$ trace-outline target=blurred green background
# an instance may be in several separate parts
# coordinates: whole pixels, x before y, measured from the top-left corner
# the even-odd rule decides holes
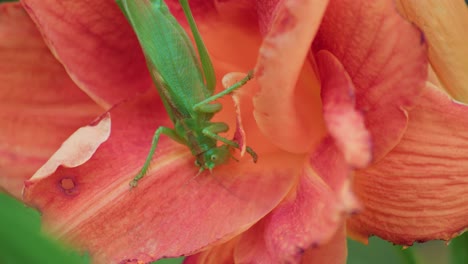
[[[40,217],[39,213],[5,194],[0,193],[0,212],[2,212],[0,219],[0,264],[60,264],[64,263],[71,264],[85,264],[90,263],[89,256],[81,254],[47,237],[40,232]],[[453,240],[448,247],[442,241],[434,241],[414,246],[403,250],[401,246],[395,246],[377,238],[371,238],[368,246],[359,243],[348,239],[349,252],[348,257],[348,264],[432,264],[468,264],[468,232]],[[159,264],[171,264],[182,263],[183,258],[161,260],[153,263]]]

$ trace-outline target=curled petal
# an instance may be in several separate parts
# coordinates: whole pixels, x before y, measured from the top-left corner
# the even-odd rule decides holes
[[[153,85],[147,70],[142,51],[132,29],[114,1],[98,1],[86,0],[82,1],[64,0],[22,0],[23,5],[40,30],[47,44],[57,58],[65,67],[68,73],[78,86],[103,107],[108,108],[112,105],[128,97],[147,90]]]
[[[324,118],[329,132],[334,139],[338,147],[343,153],[346,160],[350,165],[361,168],[367,166],[370,161],[372,156],[370,135],[364,124],[364,120],[362,114],[355,109],[354,87],[348,75],[338,60],[330,53],[326,51],[320,51],[316,56],[322,84],[322,98],[324,110]]]
[[[468,9],[464,0],[439,1],[435,0],[422,1],[414,0],[407,0],[403,1],[399,0],[398,2],[400,9],[404,16],[417,25],[424,33],[428,43],[429,49],[429,58],[432,65],[447,91],[456,99],[468,103],[468,91],[467,87],[468,79],[468,75],[466,71],[468,68],[468,38],[465,32],[468,27]]]
[[[341,227],[327,243],[316,248],[311,248],[306,250],[300,262],[306,264],[310,263],[314,263],[318,264],[322,263],[333,264],[342,264],[346,263],[347,256],[347,252],[346,229],[344,223]]]
[[[90,159],[100,145],[107,140],[110,134],[110,128],[111,122],[109,114],[106,114],[99,120],[88,126],[79,129],[69,138],[63,143],[59,150],[52,155],[46,164],[45,164],[30,178],[26,184],[31,184],[31,183],[49,175],[55,172],[59,166],[70,167],[76,167],[83,164]]]
[[[239,240],[234,252],[234,257],[235,263],[252,263],[256,262],[261,263],[277,263],[282,260],[275,258],[273,252],[269,251],[267,247],[265,238],[266,232],[265,228],[266,222],[264,219],[257,223],[247,231],[243,233]]]
[[[426,50],[423,36],[417,29],[402,18],[398,13],[393,2],[385,0],[370,1],[332,0],[329,5],[314,43],[314,50],[326,50],[332,53],[343,65],[355,86],[356,98],[356,108],[364,114],[367,127],[372,135],[374,160],[378,160],[382,157],[397,144],[406,128],[407,121],[403,109],[410,109],[418,98],[425,84],[427,73]]]
[[[351,205],[350,201],[341,194],[350,191],[349,185],[345,186],[338,192],[328,186],[326,182],[327,178],[321,178],[307,164],[296,187],[268,216],[241,235],[238,245],[234,251],[236,263],[248,263],[260,261],[262,263],[295,263],[303,259],[304,253],[313,248],[319,249],[328,243],[339,229],[343,235],[339,236],[344,240],[343,222],[344,213],[356,210],[356,204]],[[339,163],[329,164],[328,172],[333,168],[331,178],[336,174],[350,176],[350,169],[342,158],[342,166],[335,166]],[[345,247],[342,252],[337,252],[338,258],[341,262],[346,254]],[[335,153],[339,158],[341,154],[339,151]],[[311,161],[318,161],[317,157]],[[328,155],[329,158],[334,156]]]
[[[466,200],[466,191],[468,187],[468,139],[466,135],[468,124],[466,117],[468,113],[468,106],[451,100],[447,95],[436,88],[429,85],[426,89],[418,105],[409,112],[409,121],[408,128],[400,143],[378,163],[367,169],[357,172],[355,180],[355,190],[365,207],[363,213],[352,218],[349,222],[349,227],[354,234],[364,239],[368,236],[373,234],[397,244],[411,245],[414,241],[424,241],[436,239],[449,240],[463,230],[468,227],[468,204]]]
[[[263,133],[277,146],[288,151],[296,153],[304,153],[311,149],[324,135],[325,130],[321,121],[321,106],[319,94],[319,86],[317,77],[310,64],[304,64],[304,60],[308,54],[312,40],[316,33],[328,1],[323,0],[305,1],[286,0],[280,1],[274,10],[268,33],[265,37],[261,46],[255,72],[260,87],[254,100],[255,106],[255,117]]]
[[[31,182],[25,190],[25,200],[41,210],[47,230],[71,242],[80,248],[92,252],[96,261],[116,263],[123,260],[132,259],[147,262],[163,257],[189,255],[234,237],[251,226],[275,207],[291,189],[297,180],[300,158],[278,154],[264,154],[257,164],[245,159],[215,168],[212,174],[206,172],[197,176],[198,169],[188,148],[177,143],[165,136],[161,136],[150,170],[136,188],[130,189],[129,182],[142,167],[151,143],[151,137],[158,126],[167,125],[169,121],[155,92],[115,106],[110,112],[112,118],[111,135],[97,150],[89,161],[75,168],[59,167],[56,172],[48,176]]]
[[[19,4],[0,4],[0,41],[1,45],[0,54],[0,187],[17,197],[21,195],[24,180],[30,177],[50,156],[70,134],[79,127],[91,121],[103,111],[70,80],[62,66],[52,55],[45,45],[42,38],[27,14]]]
[[[234,251],[237,244],[238,239],[234,238],[223,244],[209,249],[194,255],[188,257],[184,259],[184,264],[198,264],[196,263],[205,264],[231,263],[234,261]]]
[[[336,231],[343,223],[344,208],[341,204],[340,198],[333,191],[310,167],[306,166],[296,189],[266,218],[265,234],[264,234],[266,246],[276,263],[295,262],[300,260],[305,250],[311,247],[317,247],[328,242]]]
[[[241,98],[243,90],[238,90],[233,93],[232,97],[236,110],[235,109],[236,115],[236,128],[235,133],[233,139],[235,141],[239,144],[240,153],[241,157],[245,154],[247,146],[246,143],[246,135],[245,131],[243,127],[241,111],[241,103],[242,99]],[[229,87],[237,82],[246,76],[244,73],[230,73],[223,77],[222,82],[225,89]]]
[[[328,135],[321,143],[313,153],[309,156],[309,161],[313,169],[330,188],[335,193],[335,197],[343,207],[342,210],[348,213],[353,213],[359,210],[360,206],[357,201],[352,190],[351,181],[353,173],[351,167],[345,159],[342,152],[337,146],[333,138]]]

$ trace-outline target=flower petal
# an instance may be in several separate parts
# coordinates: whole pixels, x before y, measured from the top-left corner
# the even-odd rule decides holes
[[[256,78],[259,84],[259,90],[254,100],[255,106],[255,117],[263,133],[277,146],[290,152],[299,153],[305,153],[318,143],[324,135],[325,131],[321,115],[321,104],[319,94],[319,85],[317,77],[310,64],[303,63],[310,50],[310,46],[317,30],[328,1],[324,0],[286,0],[279,3],[274,10],[268,33],[265,37],[259,52],[258,60],[255,70]]]
[[[351,187],[352,168],[348,164],[339,148],[337,147],[335,142],[332,137],[329,136],[323,140],[321,144],[317,148],[309,157],[309,161],[313,169],[330,188],[335,194],[342,206],[344,211],[350,213],[354,213],[361,208],[355,197]]]
[[[236,118],[236,129],[233,138],[234,141],[237,142],[240,150],[240,155],[241,157],[245,154],[247,146],[246,139],[246,135],[245,131],[243,127],[241,105],[242,97],[246,95],[245,90],[237,90],[233,92],[232,97],[235,106]],[[224,89],[228,88],[238,82],[247,75],[244,73],[235,72],[227,74],[223,77],[222,82]],[[243,98],[247,101],[248,99]]]
[[[310,263],[315,263],[319,264],[322,263],[333,264],[337,264],[346,263],[347,256],[347,252],[346,229],[344,224],[327,243],[316,248],[311,248],[306,250],[300,262],[305,264]]]
[[[436,88],[429,85],[426,89],[418,105],[409,112],[409,121],[408,128],[400,143],[383,159],[372,167],[358,172],[355,179],[355,189],[366,210],[361,214],[354,217],[349,221],[349,227],[357,236],[364,237],[373,234],[395,243],[409,245],[416,241],[424,241],[436,239],[449,240],[468,227],[468,204],[466,200],[466,191],[468,187],[468,139],[466,135],[468,124],[466,117],[468,113],[468,106],[450,100],[448,96]]]
[[[82,1],[64,0],[22,0],[24,7],[40,29],[47,44],[54,54],[64,65],[68,73],[78,86],[103,107],[108,107],[128,97],[144,91],[152,87],[152,82],[147,70],[145,61],[139,44],[130,26],[114,1],[100,1],[86,0]]]
[[[415,102],[424,87],[427,75],[426,54],[424,39],[421,34],[398,14],[393,2],[385,0],[371,1],[333,0],[329,5],[314,43],[314,51],[327,50],[337,57],[349,74],[356,89],[356,107],[365,115],[366,127],[370,130],[374,145],[374,160],[378,160],[397,144],[406,128],[407,121],[403,109],[410,109]]]
[[[19,3],[0,4],[0,42],[2,47],[0,51],[0,178],[0,187],[17,197],[21,196],[24,180],[30,177],[50,156],[70,134],[80,126],[89,122],[103,111],[71,81],[61,65],[52,55],[45,45],[35,26]]]
[[[205,264],[231,263],[232,263],[234,258],[233,254],[235,247],[237,244],[238,239],[232,239],[227,242],[223,244],[209,249],[188,257],[184,259],[184,264],[198,264],[196,263]]]
[[[245,230],[273,209],[284,197],[297,181],[299,158],[277,154],[264,154],[256,165],[246,158],[239,163],[233,162],[215,169],[211,175],[207,172],[196,177],[198,170],[193,164],[194,160],[187,147],[178,144],[165,136],[161,136],[150,170],[135,189],[129,189],[128,184],[141,168],[150,145],[152,135],[158,126],[167,125],[169,121],[155,92],[120,105],[111,110],[112,124],[110,138],[100,146],[90,160],[83,165],[73,168],[60,167],[54,174],[39,180],[30,181],[25,191],[25,200],[43,211],[43,219],[49,231],[71,241],[82,249],[89,249],[97,260],[115,263],[127,259],[135,259],[147,262],[163,257],[193,254],[206,247],[221,243]]]
[[[305,250],[311,247],[315,247],[326,244],[343,222],[344,208],[340,203],[340,197],[337,197],[333,191],[310,167],[305,167],[300,181],[295,191],[292,191],[288,197],[266,218],[265,234],[264,234],[266,246],[276,263],[297,262],[302,256]]]
[[[327,51],[322,50],[316,55],[322,86],[322,98],[324,110],[324,118],[329,132],[342,152],[346,160],[350,165],[360,168],[367,166],[371,160],[372,156],[370,135],[364,124],[364,120],[362,114],[355,109],[354,87],[347,73],[339,61],[332,54]]]
[[[56,171],[59,166],[69,167],[69,168],[81,165],[90,159],[100,145],[107,140],[110,134],[110,114],[105,114],[100,119],[95,121],[91,125],[80,128],[69,138],[62,144],[61,148],[57,150],[41,168],[29,179],[27,183],[37,181],[37,180],[48,176]]]
[[[235,250],[235,258],[237,263],[249,263],[259,261],[263,263],[294,263],[300,261],[305,251],[314,247],[320,247],[328,242],[340,228],[343,224],[344,214],[357,210],[357,204],[350,190],[350,185],[343,182],[349,182],[350,168],[340,153],[333,144],[321,144],[325,147],[336,150],[334,151],[315,153],[311,159],[312,164],[331,174],[319,175],[308,166],[304,167],[300,180],[297,186],[271,213],[242,235]],[[325,160],[335,160],[335,162],[327,164],[321,161],[321,156],[326,156]],[[332,186],[327,185],[327,180],[333,182]],[[337,174],[341,179],[333,179]],[[323,165],[327,168],[322,168],[318,166]]]
[[[417,25],[424,32],[428,42],[429,48],[429,58],[434,69],[448,91],[455,99],[468,103],[468,91],[467,87],[468,79],[468,75],[465,70],[468,69],[468,38],[465,32],[468,27],[468,9],[464,0],[441,1],[435,0],[424,1],[412,0],[408,0],[402,1],[397,1],[404,16]]]
[[[242,234],[238,242],[234,252],[234,263],[280,263],[280,260],[275,258],[271,251],[268,250],[265,239],[266,231],[265,232],[266,221],[268,220],[262,219],[248,230]]]

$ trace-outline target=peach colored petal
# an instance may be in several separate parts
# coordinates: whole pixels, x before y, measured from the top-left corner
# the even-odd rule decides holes
[[[364,113],[366,123],[366,127],[370,130],[374,145],[374,160],[378,160],[397,144],[406,128],[407,121],[403,109],[411,109],[424,87],[427,74],[426,52],[424,39],[419,31],[402,18],[397,12],[393,1],[382,0],[372,1],[332,0],[329,5],[314,43],[314,50],[318,51],[324,49],[332,53],[343,65],[356,88],[356,108]]]
[[[327,51],[322,50],[316,56],[321,79],[322,89],[321,94],[324,107],[324,118],[329,132],[342,152],[346,160],[350,165],[360,168],[367,166],[371,160],[372,156],[370,135],[364,124],[364,120],[362,115],[359,111],[355,110],[354,86],[345,70],[338,60],[332,54]]]
[[[444,90],[442,85],[433,68],[431,65],[429,65],[428,70],[428,82],[432,83],[434,85],[438,88],[442,90]]]
[[[287,198],[266,218],[265,231],[264,236],[267,249],[273,257],[275,263],[283,263],[298,262],[302,256],[305,250],[311,247],[315,247],[326,244],[343,222],[344,208],[341,204],[340,196],[337,197],[335,193],[310,167],[305,166],[299,183],[295,190],[291,192]]]
[[[91,0],[78,1],[70,0],[22,0],[23,5],[40,30],[47,44],[57,58],[62,62],[70,76],[80,88],[102,106],[107,108],[123,99],[151,88],[152,82],[147,70],[144,58],[138,42],[130,26],[114,1],[108,0],[97,1]]]
[[[268,34],[268,32],[271,28],[274,21],[274,17],[276,10],[279,6],[280,2],[280,0],[256,0],[255,3],[255,8],[257,12],[258,18],[257,18],[260,30],[263,36],[264,35]]]
[[[235,250],[235,257],[236,263],[296,263],[300,261],[305,251],[312,247],[319,247],[327,243],[333,237],[337,230],[342,230],[344,214],[349,210],[339,193],[330,188],[309,166],[305,166],[300,181],[295,189],[291,191],[287,198],[260,222],[241,235],[238,245]],[[340,173],[349,175],[349,166],[340,166],[344,170]],[[346,164],[343,158],[341,164]],[[334,173],[339,174],[337,168]]]
[[[194,159],[188,149],[165,136],[161,138],[150,170],[135,189],[130,189],[129,182],[141,168],[149,148],[152,135],[159,125],[169,125],[155,91],[145,96],[119,105],[110,111],[112,121],[110,138],[100,146],[90,160],[82,165],[74,168],[59,167],[55,173],[42,179],[30,182],[25,190],[25,200],[42,211],[47,230],[71,242],[79,248],[91,251],[97,262],[116,263],[123,260],[134,259],[147,262],[163,257],[193,254],[207,247],[222,243],[248,228],[274,208],[296,183],[300,158],[278,154],[264,154],[258,164],[253,164],[250,160],[244,159],[238,163],[234,161],[215,169],[211,175],[207,172],[195,177],[199,169],[193,164]]]
[[[330,241],[326,244],[316,248],[311,248],[305,251],[301,263],[307,264],[309,263],[313,263],[322,264],[320,263],[335,264],[346,263],[347,256],[347,252],[346,229],[344,224],[334,235]]]
[[[304,65],[304,61],[310,49],[311,42],[314,37],[328,2],[324,0],[287,0],[279,2],[274,11],[268,33],[265,37],[259,52],[255,73],[259,86],[259,90],[254,100],[255,106],[255,117],[263,133],[277,146],[288,151],[296,153],[305,153],[318,143],[325,133],[321,115],[321,106],[319,94],[319,86],[317,77],[309,64]]]
[[[190,0],[190,6],[200,32],[212,60],[215,68],[221,66],[224,70],[218,74],[218,87],[221,87],[221,77],[230,72],[238,71],[247,72],[253,68],[256,62],[256,58],[261,41],[261,37],[258,30],[254,2],[246,0],[220,0],[222,1]],[[189,36],[192,36],[181,7],[179,1],[174,0],[165,1],[172,13],[178,20],[178,21],[185,29]]]
[[[183,263],[315,263],[343,263],[346,259],[346,235],[343,222],[337,220],[342,219],[336,206],[336,200],[329,191],[327,195],[323,191],[328,188],[314,175],[315,179],[311,179],[308,175],[303,177],[297,190],[291,193],[288,199],[276,208],[271,214],[264,218],[238,237],[226,243],[190,257]],[[329,205],[334,208],[333,201],[335,201],[335,210],[331,209]],[[312,234],[315,241],[309,241]],[[330,224],[335,228],[324,227]],[[314,180],[317,185],[311,184]],[[333,215],[332,211],[339,213]],[[326,219],[331,220],[328,224]],[[313,216],[309,213],[313,211]],[[231,258],[234,253],[234,259]]]
[[[245,154],[247,146],[246,139],[246,135],[245,131],[243,127],[241,111],[241,106],[242,96],[246,96],[245,90],[236,90],[232,95],[232,98],[235,106],[236,118],[236,128],[235,133],[233,138],[239,145],[240,152],[241,158]],[[235,72],[227,74],[223,77],[222,82],[224,89],[228,88],[236,83],[247,75],[244,73]],[[244,99],[247,100],[249,99]]]
[[[282,153],[282,151],[275,147],[261,132],[258,127],[253,115],[254,108],[252,98],[255,92],[257,85],[254,78],[234,92],[232,96],[225,96],[218,100],[223,106],[222,111],[218,113],[213,117],[213,121],[217,122],[221,121],[226,123],[230,126],[230,130],[224,136],[227,138],[233,138],[237,140],[244,141],[241,145],[248,146],[252,148],[258,155],[261,160],[263,153]],[[245,78],[245,74],[236,73],[232,73],[227,74],[228,78],[221,78],[223,82],[228,81],[232,81],[241,76]],[[217,77],[220,77],[218,73],[228,71],[232,67],[226,64],[221,64],[216,69]],[[252,160],[250,156],[244,154],[242,158],[245,159]],[[242,155],[242,151],[235,151],[241,153]],[[232,79],[231,77],[236,77]]]
[[[468,103],[468,91],[467,87],[468,79],[468,75],[465,70],[468,69],[468,38],[465,32],[468,27],[468,9],[464,0],[439,1],[439,0],[420,1],[416,0],[407,0],[403,1],[397,1],[404,16],[417,25],[424,33],[429,45],[429,59],[437,74],[444,85],[445,89],[456,99]]]
[[[30,178],[28,182],[36,181],[40,179],[48,176],[56,171],[59,166],[69,167],[76,167],[83,164],[90,159],[100,145],[107,140],[110,134],[111,123],[110,114],[106,114],[97,121],[90,125],[79,129],[64,142],[58,151],[54,153],[44,165]]]
[[[273,263],[278,263],[279,260],[274,258],[273,253],[267,249],[265,238],[265,230],[266,220],[262,219],[248,230],[241,235],[240,240],[238,240],[238,244],[234,252],[234,263],[258,263],[262,264]]]
[[[234,258],[233,253],[238,240],[239,239],[235,238],[221,245],[210,248],[210,249],[188,257],[184,259],[184,264],[198,264],[196,263],[205,264],[232,263]]]
[[[89,122],[103,111],[71,81],[62,67],[54,58],[43,42],[42,38],[23,8],[17,3],[0,5],[0,163],[0,187],[17,197],[21,195],[24,180],[30,177],[50,156],[70,134],[80,126]]]
[[[342,153],[338,148],[332,137],[328,136],[322,142],[310,156],[309,161],[314,170],[330,188],[335,194],[342,206],[344,211],[350,213],[354,213],[360,209],[360,206],[355,197],[351,187],[352,173],[351,167],[349,165],[346,161]]]
[[[349,226],[355,235],[366,237],[373,234],[397,244],[411,245],[414,241],[424,241],[436,239],[449,240],[463,230],[468,227],[468,204],[467,200],[468,178],[468,138],[466,134],[468,123],[466,117],[468,113],[468,106],[451,100],[447,95],[436,88],[428,85],[420,101],[409,113],[409,121],[408,128],[400,143],[381,161],[370,168],[360,171],[356,174],[355,187],[357,194],[365,207],[363,214],[353,217],[349,222]]]

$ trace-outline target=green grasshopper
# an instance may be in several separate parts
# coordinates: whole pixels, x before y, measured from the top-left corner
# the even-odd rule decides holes
[[[197,46],[200,62],[196,55],[192,44],[186,33],[170,12],[163,0],[115,0],[133,27],[143,49],[149,69],[165,108],[175,128],[170,128],[162,126],[155,131],[149,153],[142,168],[135,178],[130,182],[130,186],[135,187],[137,183],[147,172],[158,143],[160,135],[163,134],[178,142],[187,146],[196,158],[195,164],[200,168],[200,172],[206,169],[211,171],[216,166],[226,163],[231,157],[231,151],[235,148],[240,148],[238,143],[223,137],[217,134],[230,130],[225,122],[214,122],[210,121],[214,115],[221,110],[222,105],[214,101],[236,90],[253,78],[253,71],[249,72],[246,77],[218,94],[214,94],[216,79],[212,63],[194,20],[187,0],[179,0],[191,29]],[[248,146],[246,150],[252,157],[255,163],[258,155]],[[222,146],[217,146],[218,141],[222,142]]]

